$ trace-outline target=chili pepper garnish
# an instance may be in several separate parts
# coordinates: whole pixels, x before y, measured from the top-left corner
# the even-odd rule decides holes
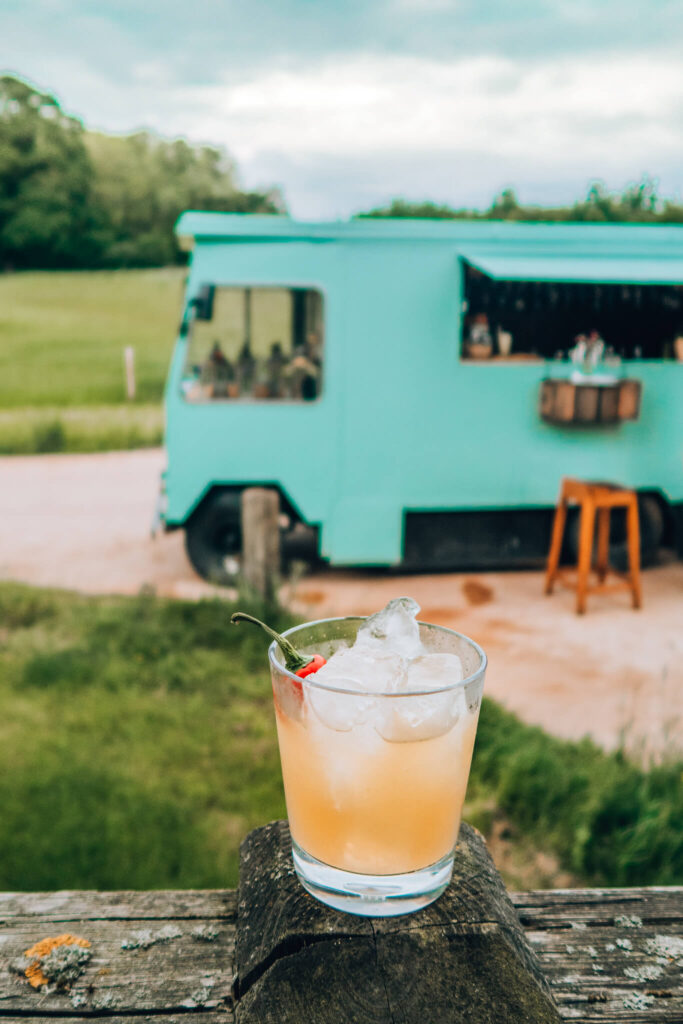
[[[316,672],[326,663],[326,659],[320,655],[305,655],[297,651],[287,639],[256,618],[245,613],[237,612],[231,616],[231,623],[236,624],[241,621],[248,622],[260,626],[272,639],[276,641],[283,654],[286,669],[302,679]]]
[[[318,671],[322,666],[326,664],[326,659],[317,653],[308,664],[294,673],[301,678],[304,678]]]

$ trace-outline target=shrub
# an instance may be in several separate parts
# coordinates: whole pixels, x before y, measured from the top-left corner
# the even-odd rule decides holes
[[[34,451],[37,453],[56,453],[64,451],[66,444],[66,436],[61,420],[56,419],[48,423],[36,426],[34,433]]]
[[[675,884],[683,875],[683,763],[676,761],[643,770],[628,760],[621,751],[606,753],[590,741],[564,742],[524,723],[488,699],[482,709],[472,769],[472,786],[492,787],[499,809],[530,838],[556,853],[563,865],[590,882],[607,885]]]

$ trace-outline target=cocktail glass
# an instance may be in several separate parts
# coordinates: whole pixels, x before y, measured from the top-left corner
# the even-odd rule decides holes
[[[418,910],[436,899],[449,883],[469,772],[484,682],[486,657],[482,649],[468,637],[440,626],[419,623],[420,639],[427,652],[459,655],[464,677],[435,689],[376,693],[369,679],[367,689],[322,686],[312,674],[303,680],[287,670],[276,642],[269,647],[278,736],[295,871],[305,889],[326,904],[347,912],[369,916],[389,916]],[[349,617],[309,622],[284,633],[299,652],[330,657],[339,647],[352,645],[365,618]]]

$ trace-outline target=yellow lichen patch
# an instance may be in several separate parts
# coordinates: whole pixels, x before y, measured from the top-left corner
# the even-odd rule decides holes
[[[38,988],[44,985],[48,984],[48,980],[42,972],[40,965],[40,961],[36,960],[31,963],[25,970],[25,975],[32,987]]]
[[[90,947],[91,943],[87,939],[67,933],[54,937],[49,937],[39,941],[23,953],[25,957],[36,957],[26,969],[24,973],[32,987],[38,988],[49,983],[48,979],[42,972],[40,960],[47,955],[54,949],[60,946],[71,946]]]

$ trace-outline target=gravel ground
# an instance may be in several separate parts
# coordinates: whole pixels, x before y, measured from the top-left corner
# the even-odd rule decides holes
[[[395,595],[410,594],[422,604],[422,618],[467,632],[485,647],[490,659],[486,690],[529,722],[537,723],[559,736],[575,738],[588,734],[609,749],[623,740],[632,750],[657,757],[683,749],[683,562],[672,563],[644,572],[644,608],[632,612],[626,593],[589,598],[588,613],[579,619],[573,612],[573,594],[560,588],[552,598],[542,596],[542,574],[535,572],[405,575],[374,571],[322,570],[283,588],[283,596],[297,612],[315,618],[330,614],[371,613]],[[90,455],[67,455],[0,458],[0,577],[43,586],[57,586],[89,593],[135,593],[147,585],[163,595],[193,599],[217,592],[195,575],[185,556],[182,532],[150,538],[150,529],[164,453],[158,449]]]

